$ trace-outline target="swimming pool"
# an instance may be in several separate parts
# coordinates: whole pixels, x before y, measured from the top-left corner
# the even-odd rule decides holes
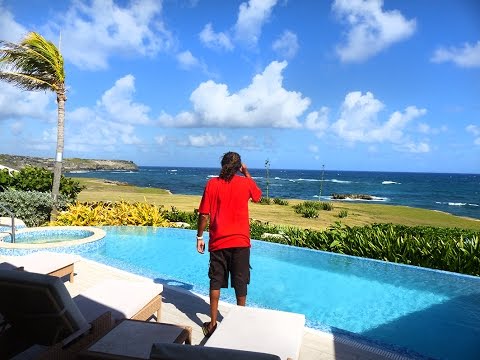
[[[359,341],[376,343],[419,358],[454,359],[480,359],[480,278],[389,263],[257,241],[252,242],[252,282],[249,288],[248,304],[306,314],[307,326],[332,333],[352,336]],[[198,254],[195,247],[195,231],[179,229],[140,227],[103,227],[106,231],[105,244],[99,250],[85,253],[85,257],[153,278],[157,281],[190,290],[204,295],[208,294],[208,254],[202,255]],[[232,289],[222,291],[222,300],[234,301],[234,293]]]

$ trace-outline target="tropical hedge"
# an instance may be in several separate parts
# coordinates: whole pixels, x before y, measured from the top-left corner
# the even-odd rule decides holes
[[[327,230],[321,231],[291,227],[282,227],[256,222],[251,222],[251,237],[291,245],[332,252],[393,262],[480,276],[480,232],[456,228],[443,228],[420,226],[410,226],[390,224],[378,224],[349,227],[338,222]],[[282,236],[261,236],[264,234],[277,234]]]

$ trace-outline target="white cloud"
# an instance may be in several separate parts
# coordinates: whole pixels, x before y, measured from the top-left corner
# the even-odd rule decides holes
[[[99,102],[97,102],[97,111],[105,113],[106,117],[116,122],[134,124],[148,124],[152,121],[149,118],[148,113],[150,110],[148,106],[133,101],[133,95],[135,91],[135,78],[131,75],[127,75],[116,81],[114,86],[105,92]]]
[[[319,147],[316,145],[309,145],[308,149],[309,149],[310,152],[314,153],[318,153],[319,151]]]
[[[212,27],[212,23],[205,24],[205,26],[201,32],[200,31],[199,37],[202,43],[206,46],[213,49],[226,50],[228,51],[233,50],[234,47],[228,35],[223,32],[215,33]]]
[[[471,124],[466,127],[466,131],[470,133],[475,137],[474,142],[475,145],[480,145],[480,126],[475,125]]]
[[[281,36],[276,40],[274,42],[272,46],[273,50],[277,52],[281,56],[287,59],[293,58],[296,54],[299,48],[297,36],[296,34],[286,29]]]
[[[18,43],[29,31],[20,24],[15,21],[14,17],[10,11],[4,6],[2,6],[2,2],[0,0],[0,14],[2,14],[0,17],[0,39],[6,41]]]
[[[150,110],[148,106],[134,101],[133,96],[135,92],[135,78],[131,75],[126,75],[116,81],[114,85],[103,94],[93,107],[80,107],[67,112],[66,130],[65,147],[67,151],[94,152],[99,150],[113,152],[117,151],[124,145],[141,145],[141,141],[136,134],[137,125],[148,125],[153,123],[148,114]]]
[[[177,60],[179,61],[180,65],[183,69],[189,69],[200,66],[200,62],[197,58],[193,56],[191,52],[187,50],[178,54],[177,55]]]
[[[386,142],[390,142],[396,144],[400,148],[417,152],[423,152],[429,149],[423,144],[415,145],[409,138],[406,133],[407,125],[415,119],[420,117],[426,114],[426,110],[411,106],[407,107],[403,112],[397,111],[391,114],[387,120],[382,122],[378,119],[378,115],[384,107],[384,104],[374,97],[373,93],[352,92],[346,95],[343,105],[342,105],[339,119],[331,125],[330,130],[336,135],[352,143],[359,142],[367,143]]]
[[[480,40],[476,44],[470,45],[469,43],[465,43],[462,47],[454,47],[446,48],[442,47],[436,50],[434,54],[430,60],[437,63],[448,62],[452,62],[461,67],[480,67]]]
[[[428,143],[422,142],[418,143],[409,142],[395,146],[396,149],[400,151],[414,153],[426,153],[430,152],[430,147]]]
[[[10,128],[13,135],[16,136],[20,135],[23,131],[24,129],[24,123],[20,121],[16,121],[10,125]]]
[[[155,136],[154,139],[155,143],[159,145],[163,145],[165,144],[167,139],[165,135],[158,135],[160,136]]]
[[[224,127],[239,128],[254,127],[295,128],[302,127],[298,120],[310,104],[310,100],[298,92],[286,90],[283,86],[283,78],[282,73],[288,62],[278,62],[274,61],[265,68],[264,72],[255,76],[249,86],[240,90],[236,93],[230,94],[227,84],[218,84],[211,80],[201,83],[192,93],[190,97],[193,107],[193,112],[183,112],[175,116],[167,114],[162,114],[159,119],[161,125],[179,127]]]
[[[209,133],[205,133],[207,134],[199,135],[189,135],[188,138],[188,145],[196,147],[221,146],[226,145],[227,145],[227,140],[226,136],[221,133],[217,135],[212,135]]]
[[[235,25],[235,37],[240,41],[252,46],[256,45],[260,37],[263,24],[269,19],[273,8],[276,4],[278,0],[250,0],[247,2],[242,3],[239,7],[239,11],[237,21]]]
[[[418,126],[418,130],[420,133],[427,134],[431,134],[436,135],[440,133],[448,131],[446,126],[442,126],[438,128],[434,128],[429,125],[425,123],[419,123]]]
[[[329,126],[329,122],[328,118],[329,110],[327,107],[322,107],[319,111],[315,111],[311,112],[307,115],[305,123],[305,127],[308,129],[316,132],[319,137],[327,130]]]
[[[33,91],[24,91],[10,84],[4,82],[0,82],[0,122],[5,120],[12,119],[29,118],[47,121],[56,121],[57,117],[56,110],[56,106],[54,103],[55,97],[53,92]]]
[[[386,11],[382,10],[383,4],[383,0],[336,0],[332,6],[333,10],[341,20],[348,24],[348,29],[345,43],[337,46],[337,52],[342,62],[361,62],[375,55],[393,44],[409,37],[414,33],[416,26],[416,20],[407,20],[398,10]]]
[[[174,41],[172,36],[158,17],[161,13],[161,2],[153,0],[133,1],[123,8],[119,6],[111,0],[94,0],[90,2],[73,1],[68,10],[57,19],[58,24],[50,24],[50,38],[57,37],[60,32],[62,37],[61,49],[65,59],[82,68],[89,69],[103,69],[108,67],[108,58],[113,54],[122,54],[130,56],[146,56],[155,54],[160,51],[170,49],[173,45]]]

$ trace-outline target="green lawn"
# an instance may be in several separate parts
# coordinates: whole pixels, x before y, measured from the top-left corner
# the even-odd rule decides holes
[[[295,213],[292,206],[304,200],[288,200],[288,205],[262,205],[252,203],[250,207],[250,216],[254,219],[273,224],[294,226],[302,228],[324,229],[339,221],[348,226],[363,225],[377,223],[390,223],[407,225],[411,226],[422,225],[440,227],[455,227],[467,229],[480,230],[480,220],[460,217],[441,212],[403,206],[359,203],[333,202],[333,211],[320,211],[319,218],[304,218],[299,214]],[[201,196],[172,194],[165,190],[153,188],[144,188],[128,185],[117,185],[108,183],[101,179],[74,178],[87,188],[79,194],[78,200],[82,202],[89,201],[116,201],[123,200],[131,202],[144,201],[161,205],[168,209],[173,206],[182,211],[192,211],[198,207]],[[347,217],[339,218],[338,214],[345,209],[348,213]]]

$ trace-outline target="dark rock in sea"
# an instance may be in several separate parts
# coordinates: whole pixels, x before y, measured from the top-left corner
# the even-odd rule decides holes
[[[374,198],[373,196],[365,194],[340,194],[334,193],[330,196],[332,196],[332,199],[340,200],[344,199],[348,199],[367,200],[373,200]]]
[[[125,160],[103,160],[91,159],[69,158],[65,158],[63,161],[63,172],[80,171],[103,170],[137,171],[138,171],[138,167],[134,162]],[[19,170],[27,166],[31,166],[49,169],[49,170],[53,170],[54,164],[54,158],[44,158],[36,157],[0,154],[0,164],[14,169]]]

